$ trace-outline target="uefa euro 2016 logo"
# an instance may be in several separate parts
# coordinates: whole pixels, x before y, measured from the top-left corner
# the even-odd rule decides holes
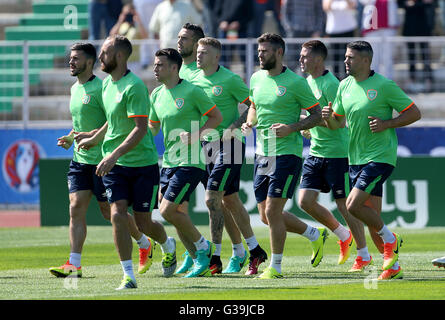
[[[44,156],[42,148],[35,142],[31,140],[17,140],[6,149],[3,159],[2,164],[3,175],[9,187],[15,191],[21,193],[28,193],[37,190],[39,186],[39,174],[38,163],[40,158]]]

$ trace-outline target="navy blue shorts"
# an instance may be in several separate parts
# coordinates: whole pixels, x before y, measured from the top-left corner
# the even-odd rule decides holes
[[[372,195],[382,197],[383,193],[383,184],[391,174],[395,167],[386,163],[381,163],[372,162],[362,165],[350,165],[349,168],[350,184],[351,190],[355,187]]]
[[[129,167],[117,165],[114,166],[109,173],[102,178],[105,186],[108,200],[109,203],[113,203],[119,200],[128,200],[128,206],[132,206],[134,211],[143,212],[151,212],[159,206],[157,206],[159,183],[159,166],[155,164],[150,166],[138,167]]]
[[[207,179],[206,190],[219,191],[225,191],[224,195],[226,196],[235,193],[239,191],[241,170],[245,155],[245,144],[239,140],[233,138],[224,142],[220,141],[212,142],[203,142],[203,150],[206,156],[206,161]]]
[[[97,176],[95,173],[96,169],[96,165],[86,164],[80,163],[72,160],[70,163],[69,170],[67,176],[68,185],[69,193],[73,193],[78,191],[87,190],[91,190],[99,202],[103,202],[107,201],[107,199],[104,185],[101,177]]]
[[[201,180],[205,175],[205,171],[199,168],[193,167],[174,167],[172,168],[162,168],[161,172],[160,183],[160,191],[164,198],[168,200],[177,204],[181,204],[185,201],[189,201],[191,195]]]
[[[295,155],[285,155],[268,157],[256,155],[255,157],[254,174],[254,190],[257,203],[264,201],[267,197],[280,198],[292,198],[298,182],[301,171],[302,163],[302,159]]]
[[[300,185],[300,189],[308,189],[318,191],[326,194],[332,190],[334,199],[346,198],[348,193],[349,193],[348,158],[325,158],[309,155],[305,160],[303,164],[302,175]]]

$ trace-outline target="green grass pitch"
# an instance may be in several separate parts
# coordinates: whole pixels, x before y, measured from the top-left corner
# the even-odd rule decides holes
[[[136,275],[138,288],[134,290],[115,291],[122,277],[122,272],[112,238],[112,227],[98,227],[90,226],[82,257],[83,277],[79,279],[67,278],[56,278],[47,271],[49,267],[60,265],[67,260],[69,253],[68,227],[18,228],[0,229],[0,299],[7,300],[71,300],[75,299],[88,300],[95,299],[212,300],[307,300],[311,299],[326,300],[384,300],[388,299],[407,300],[441,300],[445,298],[445,269],[432,266],[431,260],[445,255],[445,228],[430,228],[418,230],[395,229],[404,239],[399,261],[404,271],[404,279],[380,282],[375,280],[381,271],[382,258],[367,235],[368,245],[375,262],[373,267],[361,274],[353,274],[347,273],[355,258],[355,249],[345,265],[337,266],[338,248],[336,236],[331,233],[325,245],[325,253],[322,263],[315,269],[310,264],[311,249],[308,240],[295,234],[288,234],[283,259],[283,271],[284,279],[270,280],[263,280],[241,274],[227,275],[218,275],[208,278],[185,279],[178,276],[166,279],[162,277],[160,247],[154,252],[154,261],[150,270],[144,275]],[[254,230],[261,245],[270,255],[268,228],[254,228]],[[231,246],[228,236],[224,234],[222,260],[225,267],[231,254]],[[179,241],[177,250],[178,266],[182,261],[183,245]],[[133,260],[137,271],[137,244],[133,242]],[[208,226],[198,226],[204,236],[209,237]],[[168,234],[178,239],[174,229],[168,225],[167,230]],[[260,271],[268,265],[269,261],[261,265]]]

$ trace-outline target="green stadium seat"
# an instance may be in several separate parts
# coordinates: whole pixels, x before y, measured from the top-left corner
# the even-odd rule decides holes
[[[28,58],[29,68],[53,68],[54,64],[54,60],[55,54],[29,54]],[[23,59],[23,54],[0,54],[0,68],[22,68],[24,63]]]
[[[0,96],[0,114],[3,113],[10,113],[12,110],[13,101],[14,97],[6,97]]]
[[[69,49],[64,45],[43,45],[37,41],[66,40],[81,40],[83,33],[88,28],[88,4],[89,0],[33,0],[32,7],[32,13],[23,14],[20,20],[20,26],[5,27],[5,34],[6,44],[10,41],[14,41],[29,40],[29,81],[30,85],[38,85],[40,80],[40,72],[45,69],[54,68],[56,59],[61,59],[65,58]],[[11,112],[13,108],[13,101],[14,97],[22,97],[24,84],[23,55],[23,48],[21,44],[17,45],[13,43],[10,45],[0,45],[0,112],[5,113]],[[64,11],[67,5],[75,6],[77,10],[77,21],[79,28],[74,30],[64,27],[66,15]]]
[[[24,72],[23,68],[13,68],[15,69],[7,68],[3,68],[5,69],[0,68],[0,82],[23,82],[24,78]],[[40,69],[35,68],[29,69],[28,73],[29,77],[29,81],[31,85],[36,84],[38,84],[40,79],[40,73],[41,69]]]
[[[44,1],[34,1],[32,7],[34,13],[63,13],[66,6],[71,5],[76,6],[78,13],[84,12],[88,12],[88,0],[46,0]]]
[[[20,25],[23,26],[63,26],[65,21],[66,15],[62,13],[58,13],[38,14],[33,13],[31,14],[27,14],[23,15],[20,19]],[[77,19],[77,23],[80,28],[87,28],[88,22],[88,13],[78,13]]]
[[[23,90],[24,86],[23,82],[0,82],[0,97],[21,97],[23,94]]]
[[[82,31],[81,29],[75,30],[68,29],[62,26],[15,26],[11,27],[5,27],[5,39],[8,40],[62,40],[81,39]]]

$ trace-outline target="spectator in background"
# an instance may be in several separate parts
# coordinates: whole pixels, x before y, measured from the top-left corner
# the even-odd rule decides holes
[[[217,38],[217,32],[218,26],[216,13],[215,11],[216,3],[220,0],[202,0],[203,10],[203,30],[206,36]]]
[[[130,40],[136,39],[147,38],[148,36],[147,32],[140,17],[136,11],[134,5],[129,3],[124,6],[116,24],[113,27],[110,32],[110,36],[116,35],[118,34],[124,36]],[[141,57],[135,49],[130,57],[129,56],[128,62],[132,62],[139,61]],[[133,47],[136,49],[137,45]]]
[[[130,40],[137,38],[137,36],[147,38],[147,32],[144,27],[140,18],[132,4],[126,4],[123,8],[117,22],[113,27],[110,32],[110,36],[114,35],[119,34],[124,36]]]
[[[319,37],[323,34],[324,26],[324,13],[322,7],[322,0],[282,0],[281,11],[282,23],[286,33],[286,37],[291,38],[305,38],[310,37],[314,38]]]
[[[285,31],[281,23],[280,18],[280,10],[281,0],[253,0],[253,17],[250,28],[251,28],[250,33],[251,36],[256,38],[263,34],[263,28],[265,17],[265,11],[272,11],[275,20],[278,28],[278,32],[283,36],[285,35]]]
[[[356,12],[357,0],[323,0],[323,9],[326,14],[326,35],[332,38],[349,37],[347,38],[353,37],[357,26]],[[346,43],[332,43],[330,52],[333,52],[333,73],[340,81],[345,75],[345,66],[343,60],[344,53],[346,50]]]
[[[123,6],[121,0],[90,0],[88,5],[89,19],[89,40],[98,40],[103,39],[108,36],[110,32],[113,27],[117,22]],[[105,28],[105,34],[101,32],[103,23]]]
[[[373,48],[373,56],[371,69],[382,74],[386,77],[392,79],[393,75],[393,45],[387,41],[386,37],[396,36],[398,26],[397,9],[398,9],[396,0],[359,0],[364,6],[362,20],[362,33],[366,40],[370,42]],[[376,38],[373,42],[372,38]]]
[[[437,1],[433,0],[412,0],[408,1],[404,0],[398,0],[399,7],[404,9],[405,13],[405,17],[402,32],[403,36],[432,36],[433,30],[435,26],[435,9],[437,6]],[[431,67],[431,56],[428,42],[407,42],[408,51],[409,69],[409,74],[411,85],[416,82],[422,83],[426,84],[424,90],[428,92],[432,90],[434,79]],[[419,72],[416,72],[416,62],[421,61],[423,65],[423,71],[422,76],[418,76]],[[417,59],[416,49],[416,45],[419,45],[420,49],[420,60]],[[408,88],[412,90],[414,87]]]
[[[216,16],[217,16],[218,26],[217,34],[218,38],[236,39],[241,38],[246,38],[250,37],[249,32],[249,26],[252,16],[252,0],[217,0],[214,7]],[[244,63],[245,59],[245,48],[241,46],[229,45],[223,45],[223,49],[220,62],[224,66],[228,68],[233,57],[228,58],[227,56],[232,54],[234,50],[239,49],[240,58]]]
[[[156,6],[149,24],[149,31],[153,33],[155,39],[160,39],[160,48],[176,48],[177,36],[183,25],[187,22],[200,25],[202,24],[202,17],[190,1],[182,0],[165,0]]]
[[[317,38],[322,36],[324,30],[325,16],[322,6],[322,0],[282,0],[281,5],[281,19],[287,38]],[[293,71],[297,66],[301,48],[301,44],[296,45],[288,45],[289,47],[287,57],[288,59],[287,64]]]
[[[163,1],[161,0],[133,0],[133,4],[136,11],[140,19],[141,23],[143,27],[147,32],[146,36],[143,36],[142,39],[153,38],[149,33],[148,28],[154,11],[157,5]],[[140,56],[140,60],[142,68],[145,69],[152,63],[155,52],[159,49],[157,46],[145,44],[140,46],[140,51],[139,49]]]

